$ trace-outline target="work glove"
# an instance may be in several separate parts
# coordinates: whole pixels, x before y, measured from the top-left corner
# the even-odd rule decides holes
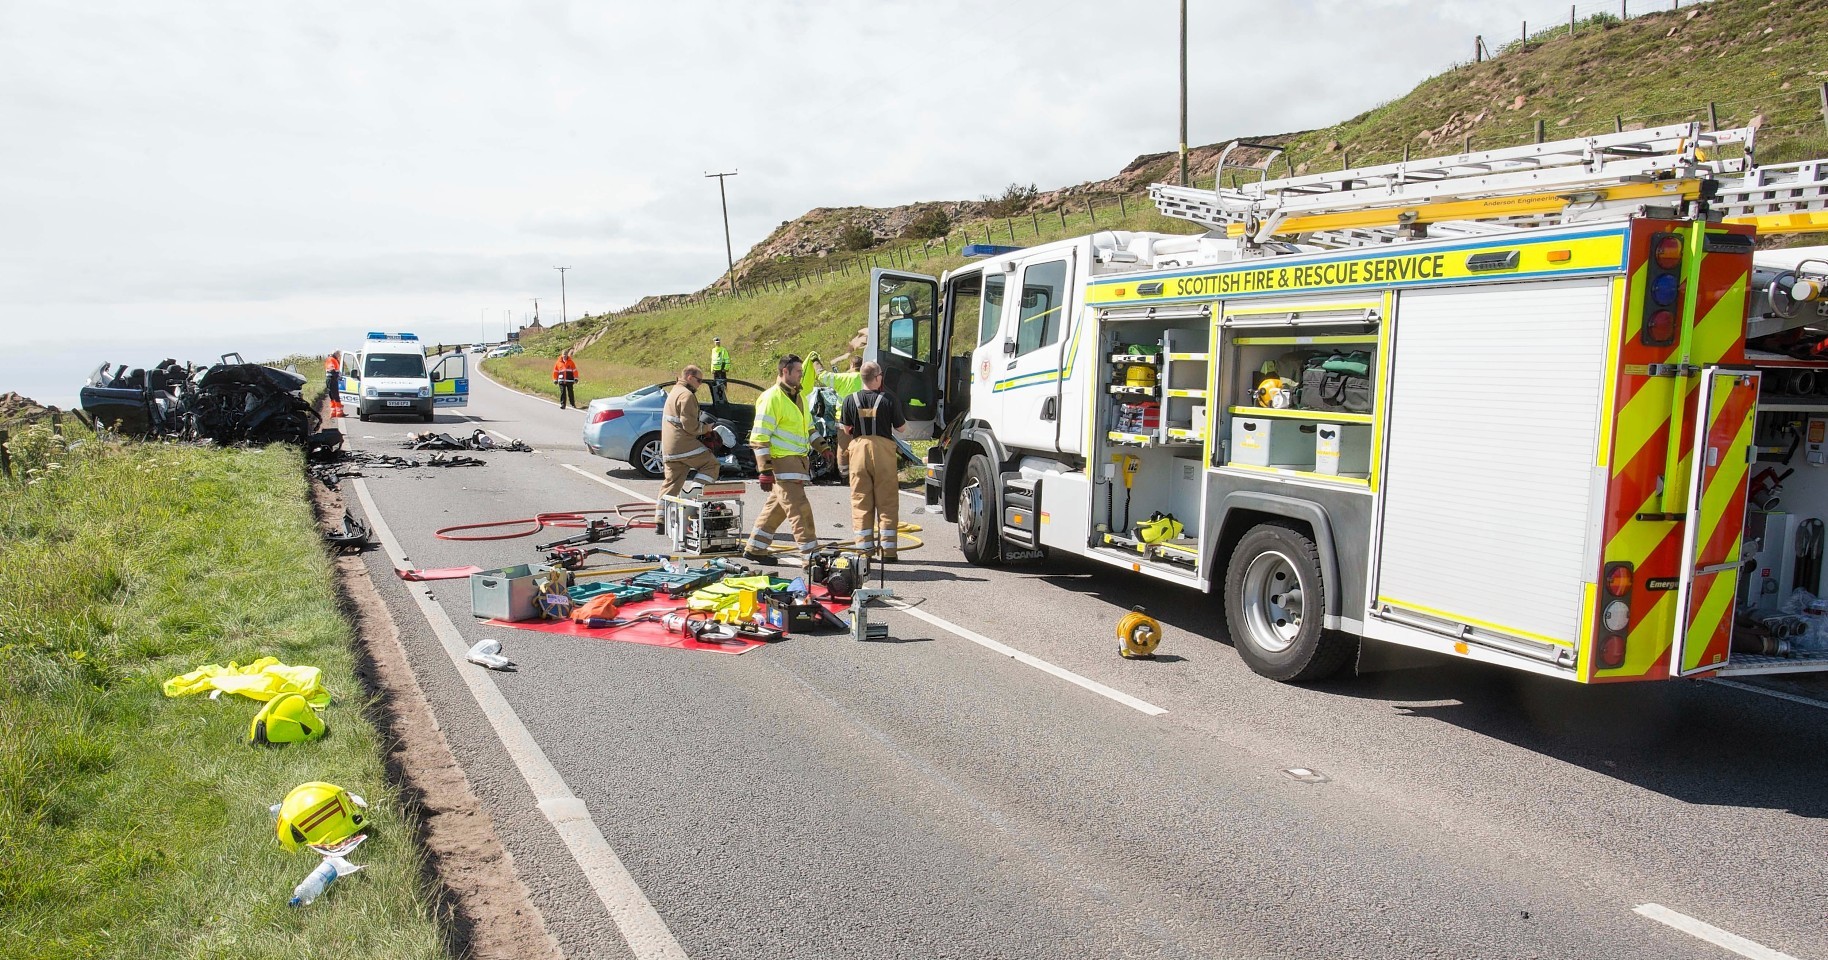
[[[758,485],[763,492],[771,492],[775,482],[775,478],[773,472],[761,472],[757,476]]]

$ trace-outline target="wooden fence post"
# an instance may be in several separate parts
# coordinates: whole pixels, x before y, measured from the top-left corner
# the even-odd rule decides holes
[[[1012,218],[1006,218],[1006,227],[1009,235],[1010,241],[1013,244],[1016,238]]]
[[[1708,109],[1709,131],[1715,131],[1718,129],[1717,106],[1715,101],[1708,102]]]
[[[1065,203],[1063,202],[1060,207],[1057,208],[1063,232],[1066,230],[1067,224],[1065,210]]]
[[[1534,123],[1534,132],[1535,142],[1539,144],[1545,142],[1545,121],[1541,118],[1537,118]]]
[[[1615,132],[1623,132],[1622,115],[1615,114]]]
[[[52,430],[54,435],[61,437],[63,436],[62,418],[62,412],[53,410],[50,415],[50,421]]]
[[[1576,21],[1576,6],[1570,5],[1569,32],[1570,39],[1575,35]]]
[[[1087,199],[1087,208],[1091,224],[1095,226],[1097,222],[1092,198],[1088,196]]]
[[[10,451],[7,445],[11,434],[5,430],[0,430],[0,471],[7,479],[11,479],[12,473],[10,459]]]
[[[1528,34],[1527,27],[1527,20],[1524,20],[1520,28],[1520,48],[1523,52],[1527,52],[1527,38]]]
[[[1483,49],[1482,36],[1475,36],[1475,63],[1483,62]]]
[[[945,251],[948,256],[951,254],[949,242],[949,232],[941,237]]]
[[[1034,233],[1037,238],[1039,237],[1038,214],[1035,210],[1031,208],[1031,223]]]
[[[1823,118],[1825,127],[1828,127],[1828,82],[1822,82],[1819,89]]]
[[[1472,138],[1470,134],[1467,134],[1464,139],[1463,153],[1471,154]]]

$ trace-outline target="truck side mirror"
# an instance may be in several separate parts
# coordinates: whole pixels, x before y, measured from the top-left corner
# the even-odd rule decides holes
[[[1017,341],[1013,338],[1006,338],[1003,343],[1003,351],[1005,355],[1015,355],[1017,348]]]

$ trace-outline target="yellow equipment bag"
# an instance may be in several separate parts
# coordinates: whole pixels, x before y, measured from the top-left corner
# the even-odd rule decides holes
[[[329,692],[322,686],[320,668],[305,666],[289,666],[272,657],[263,657],[245,666],[232,661],[226,666],[210,664],[165,681],[161,686],[166,697],[190,696],[212,690],[241,695],[263,702],[285,693],[297,693],[314,707],[328,706],[331,698]]]
[[[1184,529],[1182,524],[1171,515],[1157,512],[1147,520],[1137,522],[1134,527],[1135,539],[1143,543],[1148,544],[1174,540],[1180,536]]]

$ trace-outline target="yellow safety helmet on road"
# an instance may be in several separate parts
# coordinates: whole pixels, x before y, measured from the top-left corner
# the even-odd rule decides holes
[[[364,828],[368,822],[365,806],[343,788],[327,782],[309,782],[294,788],[279,805],[276,829],[280,844],[286,851],[295,851],[302,845],[333,845],[346,840]]]
[[[327,724],[304,697],[296,693],[280,694],[268,701],[254,717],[250,726],[248,738],[251,744],[259,745],[308,741],[322,736],[327,730]]]

